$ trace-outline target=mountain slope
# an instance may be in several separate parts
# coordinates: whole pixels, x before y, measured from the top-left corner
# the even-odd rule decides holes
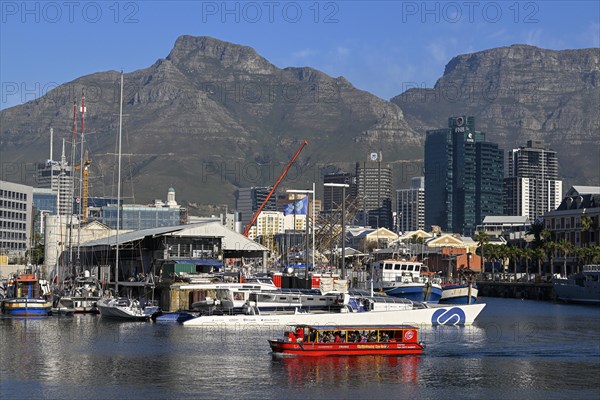
[[[238,186],[272,184],[303,139],[310,142],[299,158],[299,166],[288,180],[288,184],[303,187],[319,178],[322,168],[329,164],[365,159],[369,151],[382,150],[387,160],[402,159],[420,150],[419,137],[406,122],[400,109],[395,105],[355,88],[343,78],[333,78],[309,67],[278,69],[250,48],[205,37],[181,36],[167,57],[147,68],[125,74],[124,140],[125,168],[134,185],[123,185],[135,191],[136,201],[143,202],[162,196],[168,186],[176,187],[178,199],[190,202],[233,203],[232,194]],[[49,145],[49,128],[53,126],[57,137],[72,137],[72,102],[85,90],[87,111],[86,120],[87,141],[94,163],[91,194],[109,195],[113,173],[119,90],[117,72],[110,71],[86,76],[59,87],[39,99],[1,112],[2,130],[1,157],[9,162],[27,159],[32,162],[46,159]]]
[[[407,120],[414,129],[420,132],[447,126],[447,116],[467,114],[475,116],[477,129],[486,132],[488,140],[499,143],[505,151],[525,145],[528,139],[543,139],[550,148],[557,151],[560,165],[559,172],[565,180],[566,191],[569,184],[600,185],[600,78],[600,49],[565,50],[561,51],[547,50],[525,45],[514,45],[454,57],[446,66],[444,74],[437,82],[433,89],[411,89],[391,100],[402,109]]]

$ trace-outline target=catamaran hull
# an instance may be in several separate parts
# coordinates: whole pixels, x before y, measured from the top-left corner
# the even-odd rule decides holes
[[[183,326],[197,326],[208,327],[212,326],[227,327],[257,326],[255,327],[298,325],[409,325],[427,326],[436,325],[471,325],[486,305],[482,303],[480,304],[449,306],[433,306],[421,309],[386,311],[327,313],[318,314],[304,313],[278,315],[274,314],[268,315],[246,315],[202,316],[183,322]]]

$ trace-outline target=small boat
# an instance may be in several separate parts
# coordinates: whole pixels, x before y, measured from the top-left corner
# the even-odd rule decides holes
[[[390,259],[377,262],[373,264],[374,281],[375,289],[384,291],[387,295],[408,299],[419,302],[426,302],[430,304],[437,304],[442,294],[441,280],[428,271],[426,266],[422,263],[417,261],[397,260]]]
[[[159,311],[159,307],[152,305],[144,305],[138,300],[133,300],[127,297],[103,297],[97,302],[97,306],[102,317],[125,320],[147,320]]]
[[[52,305],[50,298],[51,293],[48,281],[38,279],[37,275],[29,271],[7,281],[7,293],[6,298],[2,301],[0,309],[2,314],[21,317],[38,316],[49,316]]]
[[[96,304],[99,299],[100,301],[102,290],[101,285],[97,278],[91,276],[89,271],[85,270],[83,275],[75,278],[68,286],[64,295],[60,297],[59,302],[60,306],[71,309],[76,313],[97,313],[98,311]]]
[[[441,297],[439,301],[440,304],[472,304],[477,301],[478,291],[477,286],[473,283],[449,283],[442,286],[442,293]]]
[[[600,265],[585,265],[581,272],[572,275],[565,279],[553,279],[553,287],[558,299],[568,302],[600,305]]]
[[[285,331],[283,339],[269,340],[272,352],[277,355],[312,356],[353,356],[376,355],[391,355],[395,356],[421,354],[425,346],[418,339],[418,328],[408,325],[352,325],[348,326],[326,325],[321,326],[305,325],[296,325],[294,331]]]

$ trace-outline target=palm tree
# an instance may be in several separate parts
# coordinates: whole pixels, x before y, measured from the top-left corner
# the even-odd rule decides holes
[[[562,273],[563,277],[567,277],[567,258],[570,253],[574,251],[574,247],[572,243],[563,238],[557,244],[557,249],[563,253],[563,268]]]
[[[486,245],[489,244],[489,237],[485,231],[480,230],[476,233],[475,238],[481,250],[482,269],[481,272],[484,273],[485,271],[485,255],[484,257],[485,252],[484,250]]]
[[[543,239],[542,233],[545,229],[544,224],[541,222],[536,220],[529,228],[526,232],[527,235],[534,235],[534,247],[537,247],[541,246]]]
[[[545,250],[541,247],[537,247],[539,248],[534,249],[534,254],[538,262],[538,273],[541,277],[542,273],[542,266],[544,262],[547,258],[547,254]]]
[[[557,248],[557,244],[555,242],[551,241],[546,241],[548,242],[545,242],[543,247],[548,254],[550,261],[550,272],[553,276],[554,274],[554,260],[555,252]]]
[[[533,259],[534,253],[533,249],[527,247],[527,248],[522,249],[522,256],[525,260],[526,264],[526,269],[527,279],[529,282],[529,261]]]

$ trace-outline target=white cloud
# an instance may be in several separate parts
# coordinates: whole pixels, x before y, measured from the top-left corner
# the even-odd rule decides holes
[[[543,47],[541,42],[541,38],[543,33],[543,29],[539,28],[540,29],[533,29],[526,32],[525,39],[525,44],[541,47]]]

